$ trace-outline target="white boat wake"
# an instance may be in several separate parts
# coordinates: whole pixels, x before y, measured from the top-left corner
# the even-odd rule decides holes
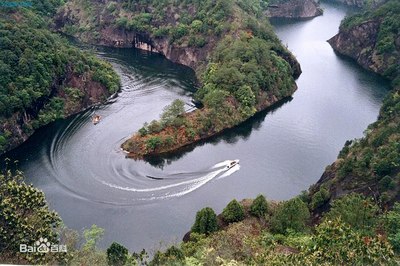
[[[226,160],[215,165],[206,171],[198,172],[200,176],[196,178],[196,173],[187,173],[186,176],[195,176],[194,178],[176,183],[170,183],[178,181],[175,179],[169,179],[168,175],[162,178],[146,176],[156,181],[149,184],[153,185],[155,183],[169,183],[164,185],[156,187],[139,188],[135,187],[112,184],[105,181],[101,181],[102,184],[111,188],[134,193],[140,194],[139,200],[145,200],[164,199],[174,197],[179,197],[187,194],[201,187],[214,179],[218,180],[227,177],[231,175],[240,169],[239,160]]]

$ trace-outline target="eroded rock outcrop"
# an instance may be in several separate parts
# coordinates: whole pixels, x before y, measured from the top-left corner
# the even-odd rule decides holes
[[[75,32],[71,33],[65,30],[69,25],[80,25],[84,24],[85,17],[80,14],[80,8],[73,5],[66,4],[58,13],[54,20],[56,30],[72,35],[85,42],[97,45],[112,47],[128,48],[132,47],[153,52],[162,54],[168,59],[175,63],[185,65],[195,70],[201,65],[210,54],[210,52],[215,45],[215,40],[211,39],[205,46],[200,48],[196,47],[184,47],[177,45],[171,44],[169,39],[164,37],[155,38],[144,32],[139,33],[136,31],[119,27],[115,25],[115,18],[111,15],[104,15],[100,18],[103,22],[104,26],[98,28],[95,37],[91,31]]]
[[[288,0],[282,1],[272,1],[268,7],[267,16],[274,18],[310,18],[318,16],[323,14],[323,10],[320,8],[318,3],[313,0]]]
[[[393,51],[385,50],[384,44],[379,44],[378,41],[379,30],[380,30],[382,22],[380,18],[369,20],[348,28],[342,27],[337,35],[328,40],[329,44],[334,48],[334,50],[357,61],[357,63],[366,69],[381,75],[385,75],[386,71],[395,64],[399,64],[400,57],[398,54],[400,50],[400,36],[397,36],[395,40],[391,45],[395,46]]]

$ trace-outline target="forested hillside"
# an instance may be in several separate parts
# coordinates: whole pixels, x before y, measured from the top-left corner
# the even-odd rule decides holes
[[[300,67],[294,58],[280,42],[273,32],[265,14],[266,2],[260,1],[227,0],[209,1],[138,1],[111,2],[95,5],[90,1],[81,1],[75,0],[68,3],[59,13],[55,23],[60,30],[90,42],[97,42],[105,45],[143,48],[161,53],[173,61],[188,65],[196,71],[200,85],[195,97],[205,107],[187,114],[184,113],[182,103],[176,102],[167,108],[160,121],[155,120],[145,125],[140,131],[123,144],[123,148],[131,153],[133,157],[140,157],[151,154],[158,154],[173,151],[181,147],[211,136],[241,123],[256,113],[293,94],[296,89],[294,79],[300,75]]]
[[[379,115],[378,121],[372,124],[366,129],[364,138],[348,141],[340,153],[337,161],[328,168],[316,186],[311,190],[314,195],[315,207],[323,207],[331,199],[353,191],[371,195],[379,199],[382,204],[391,206],[395,201],[399,200],[400,164],[400,65],[400,2],[392,0],[374,10],[366,10],[364,13],[347,18],[343,21],[338,35],[330,40],[331,45],[340,53],[356,59],[359,64],[368,69],[382,75],[392,81],[393,90],[385,99]]]
[[[0,154],[16,146],[25,140],[38,128],[55,120],[80,111],[84,108],[98,102],[104,101],[107,97],[119,89],[119,78],[112,69],[111,65],[70,45],[65,39],[49,31],[48,26],[49,16],[53,15],[60,2],[43,0],[32,3],[34,6],[24,7],[4,7],[0,9],[0,103]]]

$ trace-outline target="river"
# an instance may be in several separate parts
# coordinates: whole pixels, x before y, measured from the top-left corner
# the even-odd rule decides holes
[[[188,103],[195,88],[194,73],[190,69],[170,62],[161,56],[133,49],[96,48],[98,55],[110,61],[121,77],[122,89],[118,96],[105,105],[99,106],[65,120],[56,122],[38,131],[23,145],[7,154],[9,158],[19,161],[19,166],[25,173],[27,180],[44,191],[50,206],[58,212],[67,226],[78,231],[96,224],[106,230],[101,247],[106,247],[114,240],[126,246],[132,251],[151,250],[172,242],[179,242],[193,223],[196,212],[203,207],[210,206],[220,213],[230,200],[254,197],[261,192],[269,199],[278,200],[288,199],[300,193],[318,180],[327,165],[333,162],[346,140],[361,137],[368,124],[376,120],[382,100],[389,88],[389,84],[376,76],[363,70],[352,62],[336,55],[326,40],[336,34],[341,20],[348,12],[345,8],[323,3],[324,15],[313,19],[293,22],[275,21],[274,26],[279,37],[297,57],[302,67],[303,73],[297,82],[299,88],[291,100],[272,110],[259,114],[242,125],[208,141],[190,148],[171,158],[154,160],[150,162],[127,159],[119,147],[123,140],[139,129],[144,122],[157,119],[163,108],[178,97]],[[240,159],[240,166],[226,172],[224,160]],[[94,112],[104,117],[98,125],[93,125],[89,119]]]

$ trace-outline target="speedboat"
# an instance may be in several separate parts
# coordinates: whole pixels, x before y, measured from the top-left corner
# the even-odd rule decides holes
[[[239,160],[234,160],[230,162],[228,166],[227,164],[227,169],[231,169],[232,168],[238,164],[239,164]]]
[[[101,116],[100,115],[96,115],[92,117],[92,121],[94,125],[98,124],[100,122]]]

